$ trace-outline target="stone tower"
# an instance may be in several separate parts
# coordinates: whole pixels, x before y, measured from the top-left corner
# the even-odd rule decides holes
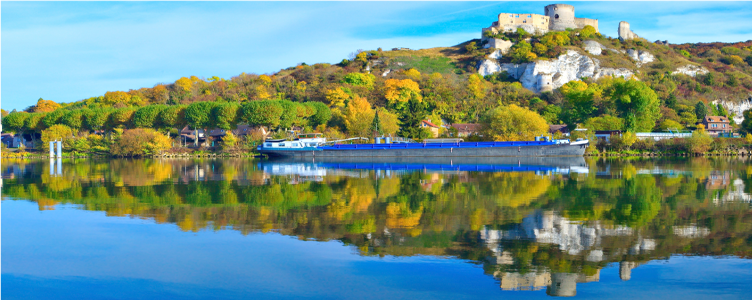
[[[574,6],[566,4],[553,4],[545,6],[544,12],[545,10],[545,15],[549,17],[549,30],[556,31],[563,31],[568,28],[572,28],[574,29],[579,27],[575,23],[575,13]]]
[[[638,37],[635,33],[631,31],[629,23],[625,21],[621,21],[619,24],[618,31],[619,38],[623,41],[623,40],[627,40],[634,39]]]

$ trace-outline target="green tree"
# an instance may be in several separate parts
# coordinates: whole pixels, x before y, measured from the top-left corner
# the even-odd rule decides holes
[[[213,122],[217,128],[229,130],[236,128],[240,118],[240,105],[236,103],[226,102],[216,106],[212,110],[212,114]]]
[[[512,46],[511,51],[512,51],[511,55],[513,62],[519,63],[523,63],[533,61],[538,57],[532,51],[532,46],[527,42],[523,40]]]
[[[352,72],[354,73],[349,73],[344,76],[342,82],[353,85],[365,87],[369,89],[373,88],[375,80],[375,75],[368,73],[364,73]]]
[[[29,113],[23,112],[12,112],[7,116],[2,119],[3,132],[9,132],[23,133],[25,126],[25,122],[30,115]]]
[[[139,128],[151,128],[155,129],[159,127],[159,116],[162,111],[167,107],[163,105],[148,105],[142,107],[135,111],[133,118],[133,123],[134,127]]]
[[[176,105],[174,106],[169,106],[165,109],[160,112],[159,119],[162,126],[170,128],[175,128],[180,129],[187,125],[187,122],[185,118],[186,105]]]
[[[92,110],[91,114],[87,115],[84,121],[84,126],[89,129],[94,131],[103,130],[109,118],[111,111],[110,109],[102,108],[98,108],[93,110]]]
[[[655,126],[656,121],[661,117],[660,108],[660,102],[655,92],[644,82],[635,80],[626,80],[618,78],[614,80],[609,93],[610,98],[615,102],[621,117],[625,119],[625,130],[636,132],[650,132]]]
[[[702,102],[698,102],[695,106],[695,114],[698,120],[701,120],[705,118],[706,115],[707,117],[708,111],[707,106]]]
[[[132,122],[136,109],[132,108],[122,108],[114,110],[110,113],[108,123],[107,121],[106,128],[108,131],[113,129],[122,127],[123,128],[128,128],[132,126]]]
[[[399,118],[400,123],[402,124],[398,133],[403,137],[412,138],[420,138],[424,136],[424,132],[420,126],[423,120],[425,120],[426,114],[426,107],[424,103],[415,98],[410,98],[407,103]]]
[[[62,109],[58,109],[50,112],[46,114],[44,118],[43,117],[42,122],[45,128],[48,128],[54,125],[60,124],[60,119],[66,114],[66,110]]]
[[[46,113],[32,113],[26,118],[25,123],[25,129],[37,132],[41,132],[44,126],[41,120],[45,117]]]
[[[242,107],[243,116],[243,120],[250,125],[259,126],[266,126],[270,128],[275,128],[279,126],[281,117],[283,112],[283,107],[277,101],[265,100],[260,101],[253,101],[245,103]]]
[[[327,124],[332,117],[332,112],[330,108],[325,104],[321,102],[306,102],[305,104],[315,109],[315,113],[309,118],[310,125],[314,126],[314,127]]]
[[[584,122],[587,118],[591,116],[595,110],[594,100],[596,96],[600,96],[601,92],[600,88],[595,84],[589,85],[581,81],[570,81],[560,88],[560,90],[565,97],[567,101],[563,110],[561,118],[567,124],[569,129],[572,130],[576,128],[578,123]]]
[[[748,134],[752,134],[752,109],[748,110],[745,110],[743,113],[744,119],[741,125],[741,127],[742,131]]]
[[[66,125],[74,131],[74,133],[79,131],[84,125],[85,118],[92,112],[86,108],[86,110],[82,109],[69,110],[66,114],[62,116],[60,120],[62,124]]]
[[[210,127],[213,127],[211,115],[212,109],[218,105],[217,103],[213,102],[194,102],[186,107],[185,112],[185,118],[187,122],[192,128],[197,129],[206,129]]]

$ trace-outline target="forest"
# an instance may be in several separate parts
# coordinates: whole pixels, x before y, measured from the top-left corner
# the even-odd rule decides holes
[[[603,66],[628,68],[636,72],[636,79],[603,77],[598,80],[586,78],[568,83],[552,92],[534,94],[504,72],[483,77],[477,73],[477,65],[493,51],[482,47],[481,40],[473,40],[451,47],[410,50],[357,50],[337,64],[319,63],[310,65],[304,63],[270,74],[242,74],[228,79],[213,76],[209,78],[183,77],[171,83],[158,83],[152,87],[110,92],[71,103],[62,103],[40,98],[37,103],[21,111],[3,112],[3,130],[41,139],[43,148],[48,140],[64,139],[66,151],[130,156],[151,155],[184,145],[177,137],[184,126],[194,129],[234,129],[239,124],[266,128],[276,137],[284,137],[289,129],[323,132],[329,137],[394,135],[420,140],[431,136],[430,132],[419,126],[424,119],[440,126],[444,123],[481,123],[483,129],[475,139],[524,140],[534,136],[548,134],[548,125],[565,124],[571,129],[586,128],[583,138],[596,130],[620,130],[633,133],[670,130],[696,130],[698,121],[707,115],[733,116],[722,106],[710,104],[715,100],[738,101],[749,98],[752,82],[752,42],[667,45],[657,44],[641,39],[623,41],[603,36],[587,28],[536,36],[520,31],[498,37],[517,41],[506,61],[521,62],[552,58],[568,49],[580,51],[583,40],[594,40],[610,48],[622,50],[631,49],[648,51],[657,57],[654,62],[638,67],[624,55],[605,50],[599,58]],[[223,151],[250,151],[262,137],[255,135],[223,138],[221,144]],[[686,64],[700,65],[710,71],[693,77],[673,71]],[[130,147],[119,140],[126,134],[143,147]],[[751,120],[748,124],[733,124],[744,134],[752,129]],[[702,135],[703,150],[710,147],[709,137]],[[451,130],[442,129],[441,136],[452,136]],[[630,149],[632,144],[627,143],[621,148]]]

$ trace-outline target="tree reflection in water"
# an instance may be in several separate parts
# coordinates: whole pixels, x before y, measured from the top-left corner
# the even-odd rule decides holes
[[[592,160],[575,167],[538,165],[497,166],[471,165],[422,165],[418,167],[401,164],[337,165],[322,163],[261,163],[251,160],[66,160],[60,166],[42,161],[2,160],[3,200],[30,200],[36,202],[41,210],[53,210],[57,204],[73,204],[85,210],[104,211],[109,216],[126,216],[149,219],[161,224],[174,224],[184,231],[213,230],[237,230],[243,233],[272,232],[314,240],[337,240],[356,248],[361,255],[376,256],[436,255],[466,259],[482,264],[486,273],[498,279],[503,290],[546,290],[549,295],[568,296],[576,294],[576,283],[599,281],[600,270],[610,263],[619,262],[621,280],[630,280],[632,269],[651,260],[665,259],[673,255],[729,255],[746,258],[752,254],[752,215],[751,211],[752,168],[737,159],[697,159],[678,160]]]

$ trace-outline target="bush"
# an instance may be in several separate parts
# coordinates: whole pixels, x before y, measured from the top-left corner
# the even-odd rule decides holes
[[[165,150],[171,148],[171,140],[167,137],[152,129],[139,129],[126,130],[122,135],[111,147],[111,152],[113,155],[126,157],[137,156],[146,156],[158,154]]]

